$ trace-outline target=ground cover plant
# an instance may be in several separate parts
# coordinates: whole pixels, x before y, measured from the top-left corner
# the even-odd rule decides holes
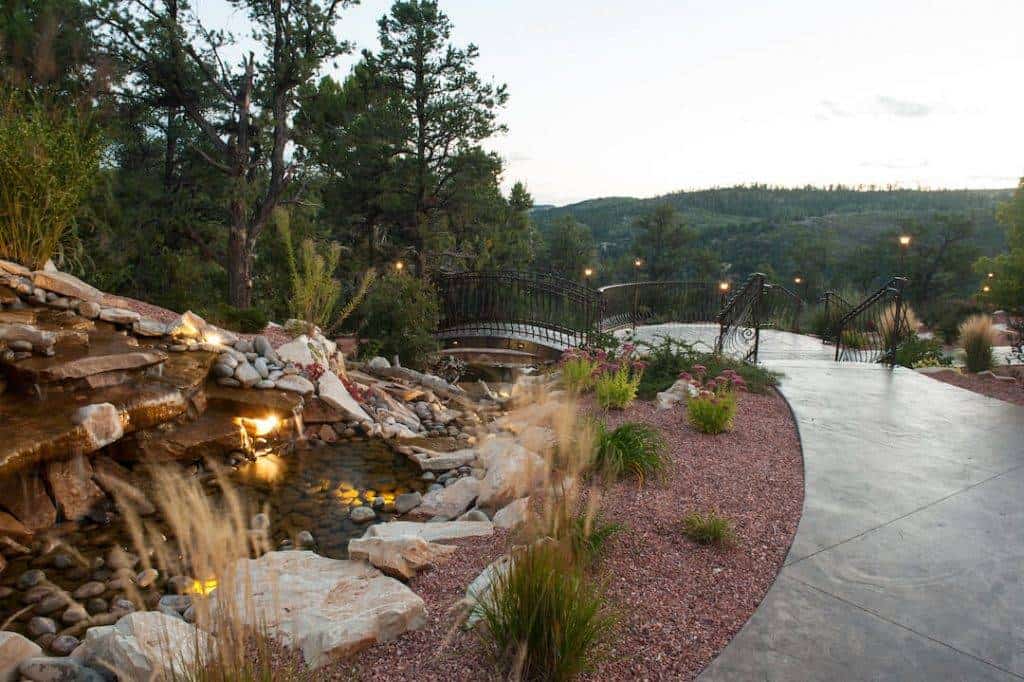
[[[733,370],[724,370],[716,377],[709,377],[707,368],[697,364],[692,375],[685,372],[678,377],[692,385],[698,390],[697,395],[688,398],[686,404],[687,413],[690,424],[701,433],[718,434],[731,429],[737,409],[737,392],[746,390],[746,382]]]
[[[944,354],[941,342],[936,339],[921,338],[917,333],[911,333],[909,337],[904,340],[897,350],[896,357],[896,364],[910,368],[947,366],[952,364],[952,359]]]
[[[614,478],[634,477],[641,483],[646,479],[659,473],[666,464],[665,454],[665,440],[656,428],[637,422],[628,422],[613,429],[608,429],[604,422],[595,419],[592,426],[594,433],[594,466],[597,471]]]
[[[559,363],[563,385],[571,394],[578,394],[586,391],[593,387],[596,374],[600,364],[595,356],[586,350],[577,348],[566,351],[561,357]]]
[[[594,389],[597,402],[602,408],[621,410],[627,408],[635,400],[647,363],[639,359],[635,353],[636,347],[632,344],[624,344],[616,355],[600,350],[595,353],[599,364],[594,382]]]
[[[733,522],[728,518],[720,515],[713,511],[709,511],[705,514],[695,512],[687,515],[683,520],[683,531],[686,536],[697,543],[721,546],[728,546],[734,544],[736,540],[736,536]]]
[[[754,393],[764,393],[777,384],[779,375],[758,366],[743,362],[721,355],[700,350],[694,344],[662,336],[652,343],[642,342],[637,345],[643,350],[643,355],[646,365],[638,390],[638,395],[641,399],[652,400],[658,392],[667,390],[683,372],[692,373],[695,366],[703,366],[710,375],[716,375],[726,370],[731,370],[743,378],[748,390]]]

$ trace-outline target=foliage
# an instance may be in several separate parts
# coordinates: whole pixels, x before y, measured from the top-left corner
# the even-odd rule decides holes
[[[406,364],[415,368],[421,368],[427,365],[429,354],[437,349],[437,342],[433,336],[440,318],[440,309],[435,290],[431,284],[421,279],[401,273],[390,273],[378,279],[363,302],[359,330],[361,339],[360,356],[382,355],[389,358],[396,355]]]
[[[598,511],[593,514],[584,513],[575,515],[569,530],[569,540],[572,552],[577,561],[582,562],[586,565],[591,565],[596,562],[603,552],[608,541],[615,535],[623,531],[624,527],[620,524],[606,521],[602,513]]]
[[[614,478],[635,477],[641,484],[649,477],[659,474],[668,463],[664,453],[666,445],[664,438],[657,429],[639,422],[628,422],[610,431],[603,422],[595,420],[592,427],[594,432],[594,466],[599,471]]]
[[[67,256],[76,245],[75,222],[82,202],[94,185],[102,148],[102,138],[71,110],[60,110],[26,99],[25,93],[10,90],[0,93],[0,256],[34,269],[41,268],[48,258]]]
[[[596,351],[596,358],[599,362],[598,373],[594,383],[595,395],[598,405],[604,409],[625,409],[635,401],[646,363],[635,357],[635,346],[631,344],[624,344],[616,355],[611,355],[602,350]]]
[[[583,278],[585,268],[594,264],[595,244],[588,228],[574,220],[570,215],[555,224],[547,237],[545,259],[548,269],[569,279],[578,281]]]
[[[883,310],[877,322],[877,329],[885,349],[901,343],[910,335],[915,335],[920,326],[920,322],[912,308],[904,301],[898,306],[894,302]],[[897,319],[897,310],[899,310],[899,319]]]
[[[845,347],[851,349],[861,349],[866,348],[869,344],[868,336],[864,332],[854,329],[845,329],[840,333],[841,344]]]
[[[702,365],[693,366],[694,375],[683,372],[679,378],[693,385],[698,391],[697,395],[687,398],[686,407],[689,420],[692,426],[702,433],[718,434],[731,429],[738,405],[735,392],[747,390],[745,380],[733,370],[727,369],[715,377],[709,378],[708,369]]]
[[[933,329],[948,345],[956,342],[960,323],[969,316],[983,312],[983,307],[973,300],[946,300],[939,301],[925,310],[923,316],[927,325]]]
[[[653,399],[657,393],[668,389],[683,372],[692,372],[695,366],[702,365],[712,375],[720,374],[725,370],[732,370],[742,377],[749,391],[755,393],[764,393],[777,383],[778,375],[758,366],[738,361],[728,357],[698,350],[694,344],[674,339],[668,336],[662,336],[652,343],[644,343],[638,344],[645,349],[645,357],[646,365],[638,391],[639,398],[647,400]]]
[[[735,543],[736,537],[732,521],[728,518],[720,515],[713,511],[708,511],[705,515],[695,512],[687,515],[683,520],[683,533],[692,540],[700,544],[708,544],[720,546],[727,546]]]
[[[202,309],[201,316],[208,321],[218,326],[232,331],[244,333],[260,333],[265,329],[269,321],[265,312],[258,308],[235,308],[225,303],[211,307]]]
[[[942,345],[938,340],[922,338],[913,332],[898,348],[895,361],[899,365],[910,368],[945,366],[952,364],[952,358],[947,357],[943,351]]]
[[[342,248],[338,242],[332,242],[323,250],[311,239],[304,239],[297,255],[293,246],[291,229],[286,216],[279,216],[277,224],[286,255],[290,274],[291,294],[289,301],[291,314],[296,318],[323,328],[334,319],[341,293],[341,283],[333,276],[339,266]],[[347,313],[342,319],[352,312],[373,281],[376,272],[369,270],[359,291],[346,308]]]
[[[965,359],[966,369],[971,372],[979,372],[991,369],[993,362],[993,348],[997,339],[997,331],[992,322],[991,318],[986,315],[980,314],[971,316],[962,322],[959,328],[959,342],[965,353]]]
[[[986,303],[1019,314],[1024,313],[1024,178],[1021,178],[1010,200],[1000,205],[997,212],[999,223],[1005,228],[1007,251],[992,258],[984,258],[976,262],[974,269],[978,276],[983,279],[990,290],[983,293],[982,298]]]
[[[586,391],[593,387],[600,363],[594,355],[585,349],[580,348],[569,350],[563,353],[559,361],[562,383],[566,390],[573,394],[578,394]]]
[[[541,541],[529,545],[514,554],[511,567],[498,572],[487,595],[482,598],[476,607],[483,624],[481,636],[488,653],[507,679],[566,681],[590,669],[599,650],[611,633],[615,620],[607,612],[601,588],[585,575],[559,544]]]
[[[717,278],[721,266],[710,252],[692,246],[697,239],[697,232],[685,223],[677,210],[671,204],[660,204],[648,213],[638,217],[634,222],[633,254],[641,259],[642,269],[650,281],[665,281],[680,277],[692,264],[699,264],[697,271],[686,273],[700,280]]]

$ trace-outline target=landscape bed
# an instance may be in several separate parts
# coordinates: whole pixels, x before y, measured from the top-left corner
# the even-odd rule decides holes
[[[605,520],[625,527],[608,542],[595,571],[595,580],[604,581],[611,606],[619,622],[589,679],[685,679],[695,677],[725,646],[753,613],[777,575],[795,533],[803,501],[803,464],[796,427],[785,401],[775,392],[741,395],[735,430],[715,436],[700,434],[687,425],[684,408],[657,411],[653,403],[639,401],[626,411],[606,413],[587,400],[580,411],[601,416],[612,427],[626,421],[640,421],[657,427],[667,440],[669,462],[662,476],[640,486],[631,478],[606,486],[601,505]],[[448,564],[414,578],[409,586],[427,602],[428,625],[392,642],[367,649],[352,660],[340,662],[320,671],[326,679],[490,680],[496,673],[482,652],[477,634],[456,629],[452,608],[464,595],[467,583],[514,542],[514,534],[499,533],[489,538],[458,541],[460,550]],[[699,545],[683,536],[683,517],[690,513],[713,510],[735,521],[736,544],[725,548]]]
[[[927,374],[932,378],[973,392],[1020,405],[1024,405],[1024,368],[1019,367],[1014,369],[1006,368],[999,368],[998,373],[1007,376],[1015,377],[1014,382],[984,374],[973,374],[965,372],[961,373],[954,370],[943,371]]]

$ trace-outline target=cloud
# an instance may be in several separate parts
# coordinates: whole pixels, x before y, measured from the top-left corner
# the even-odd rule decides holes
[[[851,113],[835,102],[831,100],[822,100],[819,106],[823,109],[815,116],[820,120],[828,120],[836,118],[842,118],[849,117]]]
[[[933,107],[925,103],[879,95],[876,99],[876,103],[883,113],[902,118],[919,118],[928,116],[932,113]]]
[[[901,160],[888,160],[866,161],[859,163],[860,167],[869,168],[879,168],[891,170],[898,170],[919,169],[928,167],[931,163],[926,160],[917,161]]]

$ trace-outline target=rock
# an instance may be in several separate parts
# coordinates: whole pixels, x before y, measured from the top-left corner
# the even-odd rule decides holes
[[[265,513],[260,512],[254,515],[250,521],[250,529],[263,532],[269,531],[271,526],[270,517]]]
[[[8,513],[0,511],[0,536],[6,536],[18,540],[29,540],[33,535],[33,531]]]
[[[71,604],[63,613],[60,620],[66,625],[72,625],[88,618],[88,614],[86,610],[82,605],[76,604]]]
[[[377,643],[393,640],[406,631],[422,627],[427,620],[423,600],[400,582],[361,561],[327,559],[307,551],[268,552],[256,560],[244,559],[237,562],[234,576],[224,584],[234,586],[234,593],[226,597],[252,608],[238,609],[249,626],[264,622],[269,633],[286,645],[300,650],[308,666],[317,668]],[[221,587],[211,595],[215,601],[222,598]]]
[[[154,568],[147,568],[142,571],[136,576],[135,581],[139,588],[145,589],[153,585],[159,576],[159,571]]]
[[[159,606],[180,614],[192,605],[192,600],[190,595],[164,595],[159,600]]]
[[[71,422],[83,428],[88,438],[87,452],[92,452],[119,440],[124,434],[124,427],[119,413],[116,407],[110,403],[97,403],[80,407],[72,414]]]
[[[502,508],[494,514],[493,521],[494,525],[499,528],[511,529],[517,527],[525,522],[528,518],[529,502],[529,498],[525,497],[514,501]]]
[[[88,613],[94,615],[107,612],[110,607],[106,599],[95,597],[87,600],[86,603],[86,609]]]
[[[45,467],[46,476],[58,507],[66,519],[75,520],[85,517],[93,506],[105,497],[104,493],[92,480],[93,470],[87,459],[82,454],[67,460],[48,462]]]
[[[222,377],[217,379],[217,384],[225,387],[229,387],[236,388],[241,387],[241,382],[236,379],[232,377]]]
[[[70,599],[66,593],[59,592],[57,593],[51,593],[41,599],[35,606],[34,612],[39,615],[48,615],[64,608],[69,604]]]
[[[450,521],[431,523],[422,523],[407,521],[394,521],[387,523],[377,524],[368,528],[362,538],[378,537],[383,538],[394,538],[409,535],[420,537],[428,541],[440,541],[471,537],[489,536],[493,533],[494,525],[490,522]]]
[[[74,659],[62,654],[62,657],[36,657],[25,660],[20,667],[19,671],[23,678],[35,682],[102,682],[106,679],[102,674],[83,665]]]
[[[395,507],[395,511],[399,514],[404,514],[420,505],[423,496],[418,492],[405,493],[396,496],[394,503]]]
[[[413,453],[409,456],[423,471],[445,471],[463,466],[474,462],[477,458],[477,451],[467,449],[446,453],[438,452],[417,446],[413,446]]]
[[[167,334],[173,336],[195,339],[201,336],[203,332],[208,326],[205,320],[190,311],[186,311],[176,320],[167,325]]]
[[[241,385],[248,388],[256,384],[262,378],[253,366],[247,362],[238,365],[234,372],[235,379],[241,383]]]
[[[90,581],[80,586],[73,592],[73,596],[76,600],[87,599],[93,597],[97,597],[103,594],[106,590],[106,586],[103,582],[95,581]]]
[[[698,392],[696,388],[688,382],[682,379],[677,379],[670,388],[657,394],[656,399],[657,409],[660,410],[670,409],[681,403],[685,403],[688,398],[696,396]]]
[[[105,560],[105,565],[115,571],[123,569],[128,570],[133,569],[138,562],[138,557],[131,553],[127,552],[120,547],[113,547],[107,554]]]
[[[79,639],[71,635],[60,635],[53,640],[50,644],[50,650],[60,656],[66,656],[73,652],[78,647],[80,643]]]
[[[43,353],[48,349],[52,349],[57,339],[56,332],[40,330],[30,324],[12,323],[0,323],[0,340],[10,344],[17,342],[26,342],[38,353]]]
[[[371,371],[377,371],[391,368],[391,363],[385,358],[380,356],[376,356],[367,361],[367,368]]]
[[[155,513],[155,508],[148,496],[133,483],[131,473],[107,456],[98,456],[93,459],[94,479],[115,501],[119,508],[124,509],[129,506],[135,509],[138,514],[145,516]]]
[[[275,381],[269,379],[265,379],[258,382],[254,385],[254,388],[264,390],[273,389],[277,387]]]
[[[457,547],[433,543],[414,536],[395,538],[363,538],[350,540],[348,545],[349,557],[355,560],[366,560],[386,574],[405,580],[409,580],[422,570],[436,566],[448,560],[457,551]]]
[[[253,346],[255,351],[261,356],[265,358],[272,363],[276,363],[280,360],[278,355],[274,350],[268,339],[264,336],[260,335],[255,337],[253,340]]]
[[[342,411],[351,419],[359,421],[367,421],[371,418],[352,397],[338,376],[333,372],[328,370],[319,378],[317,386],[320,399],[327,404]]]
[[[491,520],[486,513],[478,509],[471,509],[455,519],[458,521],[471,521],[486,522]]]
[[[470,629],[480,620],[480,614],[474,607],[491,592],[495,579],[508,571],[512,564],[510,555],[504,555],[491,563],[473,580],[467,588],[466,595],[461,603],[463,607],[469,614],[463,628]]]
[[[16,275],[20,277],[30,277],[32,273],[30,269],[11,261],[0,259],[0,271],[13,275]]]
[[[147,337],[161,337],[165,335],[168,327],[163,323],[149,318],[143,318],[134,322],[133,327],[133,332],[137,335]]]
[[[208,636],[183,620],[158,612],[141,611],[128,614],[119,619],[115,625],[93,627],[87,630],[85,639],[73,657],[91,667],[116,671],[119,680],[155,680],[188,678],[198,654],[208,649]]]
[[[543,458],[527,450],[510,438],[499,437],[487,440],[478,452],[478,458],[488,472],[480,482],[478,505],[490,509],[497,509],[519,498],[529,495],[535,487],[542,484],[546,473],[546,465]]]
[[[93,301],[81,301],[78,306],[78,313],[83,317],[90,319],[96,319],[100,316],[101,310],[101,306],[97,303]]]
[[[23,636],[13,632],[5,631],[0,631],[0,682],[6,682],[18,680],[20,664],[27,659],[41,655],[42,651],[40,647]]]
[[[19,577],[17,584],[18,590],[27,590],[38,585],[47,578],[44,571],[40,569],[29,569],[22,573]]]
[[[297,337],[292,341],[277,348],[276,352],[279,360],[283,362],[290,362],[300,366],[313,365],[316,361],[310,348],[310,338],[304,334]]]
[[[127,309],[119,308],[103,308],[100,313],[99,319],[113,324],[124,325],[133,325],[141,319],[141,314]]]
[[[40,270],[32,273],[32,282],[35,287],[64,296],[81,299],[87,301],[98,302],[103,296],[102,292],[68,273]]]
[[[417,517],[443,516],[449,518],[457,517],[470,507],[476,499],[481,487],[481,481],[470,477],[458,479],[452,484],[440,490],[430,492],[424,496],[421,503],[414,512]]]
[[[269,371],[268,364],[265,358],[257,357],[253,362],[253,367],[259,374],[262,379],[267,379],[269,376]]]
[[[31,530],[37,531],[51,527],[56,521],[57,512],[46,491],[42,476],[34,471],[0,477],[0,498],[4,507],[9,511],[22,523]]]
[[[317,437],[321,440],[327,443],[335,443],[337,440],[337,435],[332,427],[328,424],[322,424],[317,431]]]
[[[376,514],[371,507],[361,506],[351,509],[349,516],[352,521],[356,523],[366,523],[376,519]]]
[[[276,381],[276,387],[281,390],[289,391],[305,395],[312,393],[315,389],[314,384],[304,377],[296,374],[283,376]]]
[[[53,619],[39,616],[33,616],[30,620],[27,626],[28,633],[33,637],[38,637],[45,634],[56,634],[57,630],[57,624]]]

